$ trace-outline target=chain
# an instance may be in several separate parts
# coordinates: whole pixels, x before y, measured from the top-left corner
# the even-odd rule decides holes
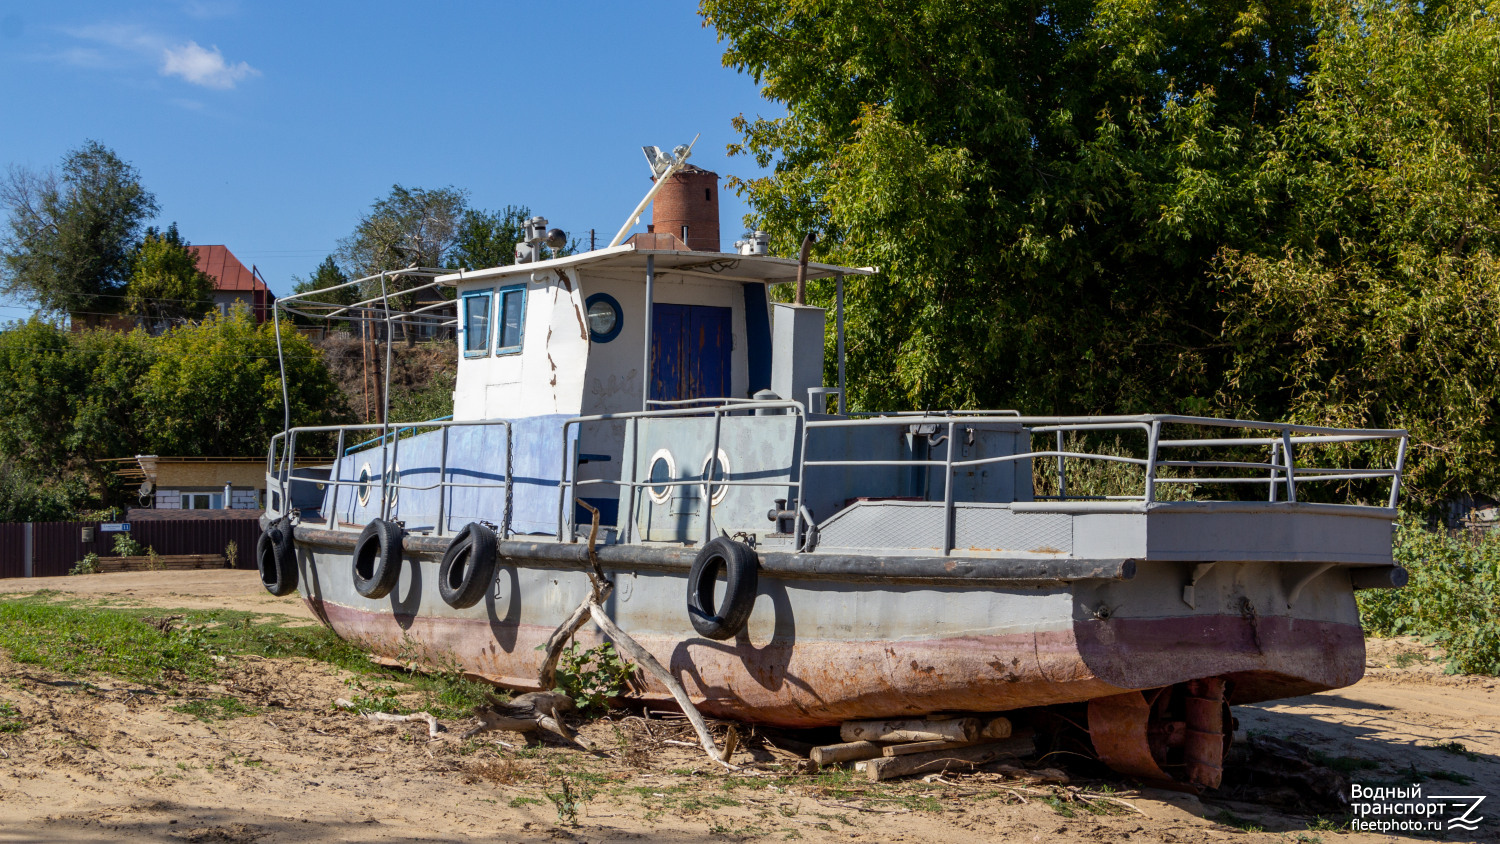
[[[513,440],[512,433],[509,423],[506,427],[506,496],[503,521],[502,539],[509,539],[512,533],[513,497],[514,486],[513,471]]]

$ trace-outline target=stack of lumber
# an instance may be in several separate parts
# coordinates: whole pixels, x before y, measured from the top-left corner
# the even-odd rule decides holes
[[[221,554],[199,554],[195,555],[159,555],[155,557],[141,556],[101,557],[96,565],[99,572],[106,573],[133,571],[202,569],[209,568],[223,568],[227,566],[226,558]]]
[[[925,718],[844,722],[841,728],[843,743],[813,748],[809,756],[819,767],[853,761],[856,771],[863,771],[873,782],[906,776],[931,774],[957,768],[971,769],[1000,759],[1023,757],[1034,753],[1035,747],[1030,735],[1012,735],[1012,723],[1005,717],[984,718],[949,716],[929,716]]]

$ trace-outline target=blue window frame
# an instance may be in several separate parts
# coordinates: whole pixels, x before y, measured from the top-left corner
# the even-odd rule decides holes
[[[464,318],[462,329],[462,342],[465,357],[481,357],[489,354],[491,334],[491,308],[492,290],[468,292],[463,296]]]
[[[495,354],[513,354],[521,351],[524,329],[526,289],[524,284],[499,289],[497,295],[498,303],[497,312],[498,321]]]

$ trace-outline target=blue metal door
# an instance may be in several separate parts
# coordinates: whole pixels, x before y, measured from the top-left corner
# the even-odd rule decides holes
[[[661,401],[727,397],[730,389],[732,338],[731,326],[732,309],[725,307],[667,304],[654,304],[653,309],[652,365],[651,399]]]

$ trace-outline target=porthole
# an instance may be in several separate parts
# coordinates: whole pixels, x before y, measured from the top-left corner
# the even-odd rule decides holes
[[[700,476],[707,482],[703,487],[703,493],[705,497],[711,497],[712,504],[717,505],[723,502],[730,488],[727,484],[714,486],[711,482],[725,479],[730,470],[730,465],[726,454],[722,449],[718,451],[718,459],[705,458]]]
[[[358,502],[361,507],[368,506],[370,495],[370,483],[372,472],[370,464],[367,462],[361,466],[358,482]]]
[[[648,487],[648,493],[652,501],[658,504],[666,504],[671,496],[672,486],[665,484],[675,479],[676,471],[675,462],[671,454],[666,448],[657,451],[652,457],[648,477],[649,481],[657,485]]]
[[[618,301],[608,294],[602,292],[593,294],[587,298],[585,304],[590,337],[593,342],[606,343],[616,338],[623,327],[622,311]]]

